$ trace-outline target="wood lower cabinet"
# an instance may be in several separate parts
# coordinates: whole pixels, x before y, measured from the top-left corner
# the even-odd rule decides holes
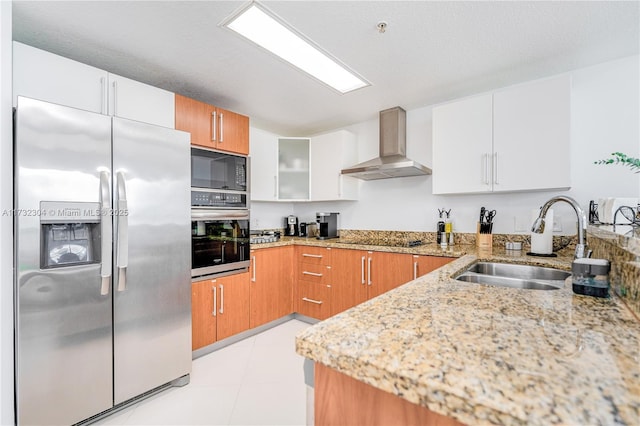
[[[368,254],[366,251],[345,249],[333,249],[332,254],[332,276],[333,278],[331,290],[331,315],[334,315],[367,300],[368,296],[367,283],[367,278]]]
[[[249,117],[219,108],[200,101],[176,94],[175,99],[175,129],[191,132],[191,144],[202,147],[248,155],[249,151]]]
[[[427,256],[413,255],[413,280],[443,266],[456,259],[449,257],[431,256]]]
[[[407,254],[341,249],[333,249],[332,262],[331,315],[334,315],[369,299],[384,293],[436,269],[455,259],[453,258],[430,256],[419,256]]]
[[[250,327],[250,311],[249,307],[250,299],[250,273],[244,273],[218,278],[218,286],[219,292],[217,322],[217,340],[221,340],[249,329]]]
[[[322,320],[331,316],[332,266],[332,248],[301,246],[297,246],[295,251],[296,255],[296,259],[294,267],[296,268],[294,291],[294,310],[299,313],[306,316]]]
[[[279,247],[251,250],[251,278],[250,293],[251,307],[250,324],[251,328],[256,327],[292,313],[293,309],[292,263],[293,257],[293,246]]]
[[[192,283],[192,349],[195,350],[213,344],[217,339],[217,314],[216,310],[217,300],[217,283],[215,279],[213,280],[205,280]]]
[[[426,425],[449,426],[462,426],[463,424],[450,417],[439,414],[390,393],[381,390],[350,377],[319,363],[315,363],[314,415],[315,425],[319,426],[330,425],[376,426],[397,425]]]
[[[332,269],[333,277],[331,308],[332,316],[342,311],[386,292],[413,279],[412,270],[412,256],[408,254],[378,252],[343,249],[334,249],[332,260]]]
[[[196,350],[251,328],[259,326],[295,312],[313,318],[322,320],[377,296],[438,268],[455,259],[453,258],[306,246],[286,246],[251,250],[251,266],[249,272],[204,280],[192,283],[192,348]]]
[[[408,282],[413,280],[413,269],[412,256],[408,254],[377,252],[368,252],[368,266],[367,270],[368,274],[367,283],[369,299],[377,296]]]
[[[249,272],[205,280],[192,283],[192,349],[194,350],[204,347],[248,329],[250,324],[249,317],[249,281],[250,277]]]

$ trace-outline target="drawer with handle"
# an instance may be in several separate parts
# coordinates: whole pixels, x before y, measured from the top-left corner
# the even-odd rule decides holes
[[[298,282],[298,290],[297,311],[301,314],[310,317],[322,320],[328,318],[331,312],[330,305],[330,286],[322,284],[318,284],[307,282]]]
[[[316,265],[330,265],[331,257],[331,249],[329,248],[320,247],[298,246],[296,249],[297,257],[296,255],[297,263],[302,263]]]
[[[329,284],[329,277],[331,273],[331,266],[316,265],[312,264],[298,263],[297,268],[297,281],[305,281],[318,284]]]

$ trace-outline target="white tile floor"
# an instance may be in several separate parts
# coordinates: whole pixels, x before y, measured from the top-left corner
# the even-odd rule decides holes
[[[295,353],[295,335],[310,325],[297,320],[292,320],[264,332],[194,360],[190,384],[181,388],[171,388],[104,419],[96,424],[103,425],[304,425],[306,421],[306,387],[304,383],[303,358]]]

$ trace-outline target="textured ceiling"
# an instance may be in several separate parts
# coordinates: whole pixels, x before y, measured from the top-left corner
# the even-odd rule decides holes
[[[532,1],[504,2],[418,1],[262,1],[263,5],[369,81],[372,85],[343,96],[218,25],[231,14],[249,3],[234,1],[115,1],[99,2],[13,1],[13,29],[14,39],[115,73],[249,115],[253,125],[284,135],[309,135],[377,117],[379,110],[398,105],[411,109],[638,53],[640,42],[640,1],[607,1],[598,2]],[[376,25],[381,19],[389,23],[384,35],[377,32]]]

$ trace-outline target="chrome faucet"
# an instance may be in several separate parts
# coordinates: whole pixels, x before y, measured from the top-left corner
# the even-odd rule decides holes
[[[563,201],[571,205],[577,215],[578,223],[578,243],[576,246],[574,258],[587,258],[591,256],[591,250],[588,249],[586,241],[587,221],[585,213],[577,202],[577,201],[570,197],[559,195],[561,196],[556,196],[547,201],[542,207],[538,217],[533,223],[531,231],[535,233],[543,233],[545,228],[545,219],[548,209],[554,204],[559,201]]]

